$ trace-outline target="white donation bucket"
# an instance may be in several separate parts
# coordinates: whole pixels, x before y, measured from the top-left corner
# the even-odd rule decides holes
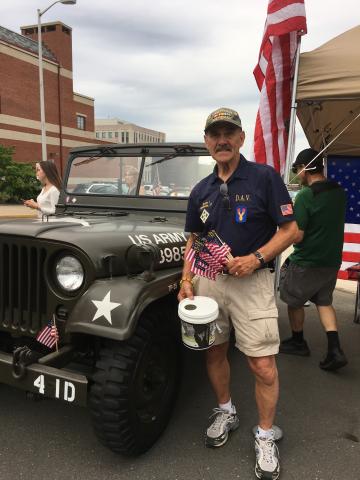
[[[195,296],[193,300],[185,299],[180,302],[178,308],[178,314],[181,320],[181,324],[182,340],[185,346],[194,350],[206,350],[215,342],[216,320],[218,317],[219,311],[217,302],[211,298],[203,296]]]

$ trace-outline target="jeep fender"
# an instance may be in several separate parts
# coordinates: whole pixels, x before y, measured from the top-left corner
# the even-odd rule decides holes
[[[138,319],[145,308],[152,302],[177,290],[181,273],[180,267],[156,272],[154,278],[150,281],[145,281],[142,276],[109,278],[96,280],[77,302],[70,314],[66,324],[66,333],[79,333],[117,340],[126,340],[131,336],[136,327]]]

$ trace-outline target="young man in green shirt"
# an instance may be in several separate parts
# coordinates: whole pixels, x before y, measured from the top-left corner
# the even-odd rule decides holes
[[[318,157],[313,160],[319,153],[312,149],[304,149],[297,157],[293,165],[293,170],[298,176],[303,188],[298,194],[295,201],[294,211],[299,230],[298,237],[294,246],[294,252],[290,255],[288,266],[282,269],[280,279],[280,297],[288,306],[288,312],[290,324],[292,331],[292,337],[282,341],[280,345],[280,352],[304,356],[310,355],[310,351],[303,336],[304,314],[304,304],[308,299],[316,305],[320,319],[328,338],[328,351],[326,357],[320,363],[320,368],[327,370],[335,370],[346,365],[347,360],[340,346],[337,328],[336,314],[332,304],[332,298],[342,257],[346,201],[346,193],[336,182],[330,181],[324,176],[323,157]]]

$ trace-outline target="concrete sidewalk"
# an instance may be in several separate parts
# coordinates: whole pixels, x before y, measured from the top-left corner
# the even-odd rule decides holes
[[[36,218],[37,215],[35,210],[33,210],[23,205],[8,205],[0,204],[0,221],[5,219],[26,218]],[[338,280],[337,283],[336,288],[340,290],[345,292],[356,293],[357,283],[356,281],[342,280]],[[283,256],[284,260],[290,253],[292,249],[291,248],[284,252]]]

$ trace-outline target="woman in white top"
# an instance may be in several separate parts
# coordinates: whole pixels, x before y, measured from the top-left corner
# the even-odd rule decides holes
[[[43,187],[35,202],[33,199],[25,200],[23,204],[30,208],[38,210],[38,216],[40,219],[43,215],[47,215],[55,213],[55,210],[59,197],[61,185],[61,179],[57,170],[55,163],[49,160],[50,161],[42,161],[36,164],[36,177],[41,183]]]

